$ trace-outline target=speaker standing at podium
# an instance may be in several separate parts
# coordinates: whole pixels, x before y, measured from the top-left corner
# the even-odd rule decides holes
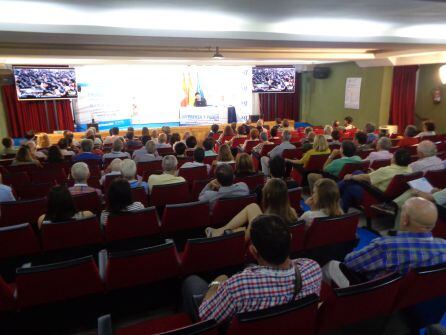
[[[203,97],[201,95],[198,91],[195,95],[194,107],[206,107],[207,105],[206,99]]]

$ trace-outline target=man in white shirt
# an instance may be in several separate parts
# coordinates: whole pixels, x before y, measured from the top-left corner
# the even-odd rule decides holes
[[[171,184],[185,182],[185,179],[183,177],[177,176],[177,166],[178,162],[175,156],[171,155],[168,155],[163,158],[162,163],[163,174],[159,175],[153,174],[148,178],[149,189],[151,193],[153,186]]]
[[[104,154],[102,158],[105,163],[106,158],[107,159],[112,158],[123,158],[121,159],[129,158],[130,160],[130,154],[127,152],[123,152],[123,141],[122,143],[121,139],[116,139],[113,143],[113,147],[112,152]]]
[[[189,168],[199,167],[202,166],[206,166],[208,175],[209,175],[210,171],[211,168],[209,164],[204,164],[205,152],[203,148],[199,147],[196,147],[194,151],[193,158],[194,156],[194,161],[192,162],[187,162],[182,165],[180,169]]]
[[[296,147],[290,143],[291,137],[291,132],[287,130],[285,130],[282,134],[282,143],[274,148],[269,152],[267,156],[261,157],[261,161],[262,171],[265,175],[269,175],[269,169],[268,165],[270,158],[274,158],[276,156],[282,156],[283,151],[286,149],[295,149]]]
[[[370,161],[370,163],[373,163],[373,161],[378,160],[383,160],[392,159],[393,155],[393,154],[389,152],[390,148],[392,147],[392,143],[390,139],[386,137],[383,137],[378,140],[377,145],[377,151],[371,152],[364,160],[366,161]]]
[[[432,141],[427,140],[420,142],[417,148],[417,152],[419,159],[409,165],[414,173],[419,171],[424,172],[444,169],[444,166],[442,160],[436,156],[437,152],[436,145]]]
[[[210,182],[204,187],[199,196],[199,201],[209,201],[212,208],[216,201],[221,198],[229,198],[245,196],[249,195],[249,189],[245,182],[241,182],[234,184],[234,174],[233,170],[231,166],[227,164],[221,164],[217,166],[215,173],[216,178]]]
[[[347,130],[351,130],[355,128],[357,128],[351,123],[353,122],[353,118],[350,116],[348,116],[344,118],[344,129]]]
[[[167,142],[167,135],[164,133],[163,133],[159,135],[158,139],[158,143],[156,143],[156,148],[169,148],[172,146],[168,143]]]
[[[158,154],[156,150],[156,144],[153,140],[149,140],[148,142],[147,140],[145,147],[135,151],[133,157],[135,163],[143,162],[147,162],[161,159]]]

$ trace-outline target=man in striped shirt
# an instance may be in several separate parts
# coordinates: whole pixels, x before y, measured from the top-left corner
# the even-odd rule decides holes
[[[184,281],[183,288],[184,308],[191,316],[195,314],[193,297],[205,294],[198,311],[199,318],[203,320],[214,319],[219,323],[228,320],[237,313],[260,310],[300,299],[311,294],[319,294],[321,286],[322,273],[320,267],[315,261],[308,259],[302,259],[290,260],[289,255],[291,237],[287,226],[279,216],[273,215],[261,215],[252,222],[250,252],[257,261],[258,265],[251,266],[230,278],[221,275],[209,285],[203,280],[196,276],[191,276]]]
[[[346,268],[343,272],[339,262],[332,261],[324,267],[324,278],[335,281],[338,286],[343,287],[350,285],[348,271],[358,274],[366,279],[373,279],[386,273],[396,271],[402,274],[407,273],[411,268],[415,268],[446,263],[446,239],[434,238],[431,232],[435,226],[438,215],[437,209],[433,203],[420,197],[410,198],[403,206],[400,222],[400,230],[396,236],[381,237],[374,240],[364,248],[346,255],[343,264]]]

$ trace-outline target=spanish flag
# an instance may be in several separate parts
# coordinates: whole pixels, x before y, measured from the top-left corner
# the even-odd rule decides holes
[[[185,107],[189,105],[189,92],[187,83],[185,73],[183,73],[182,89],[184,94],[183,93],[183,98],[181,101],[181,107]]]

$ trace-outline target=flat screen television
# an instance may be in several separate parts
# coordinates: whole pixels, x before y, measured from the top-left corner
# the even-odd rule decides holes
[[[295,67],[287,67],[252,67],[252,83],[253,87],[252,91],[256,93],[294,93],[295,89]]]
[[[64,67],[32,67],[14,66],[13,69],[18,100],[45,100],[68,99],[77,98],[78,94],[76,81],[75,70],[74,68]]]

